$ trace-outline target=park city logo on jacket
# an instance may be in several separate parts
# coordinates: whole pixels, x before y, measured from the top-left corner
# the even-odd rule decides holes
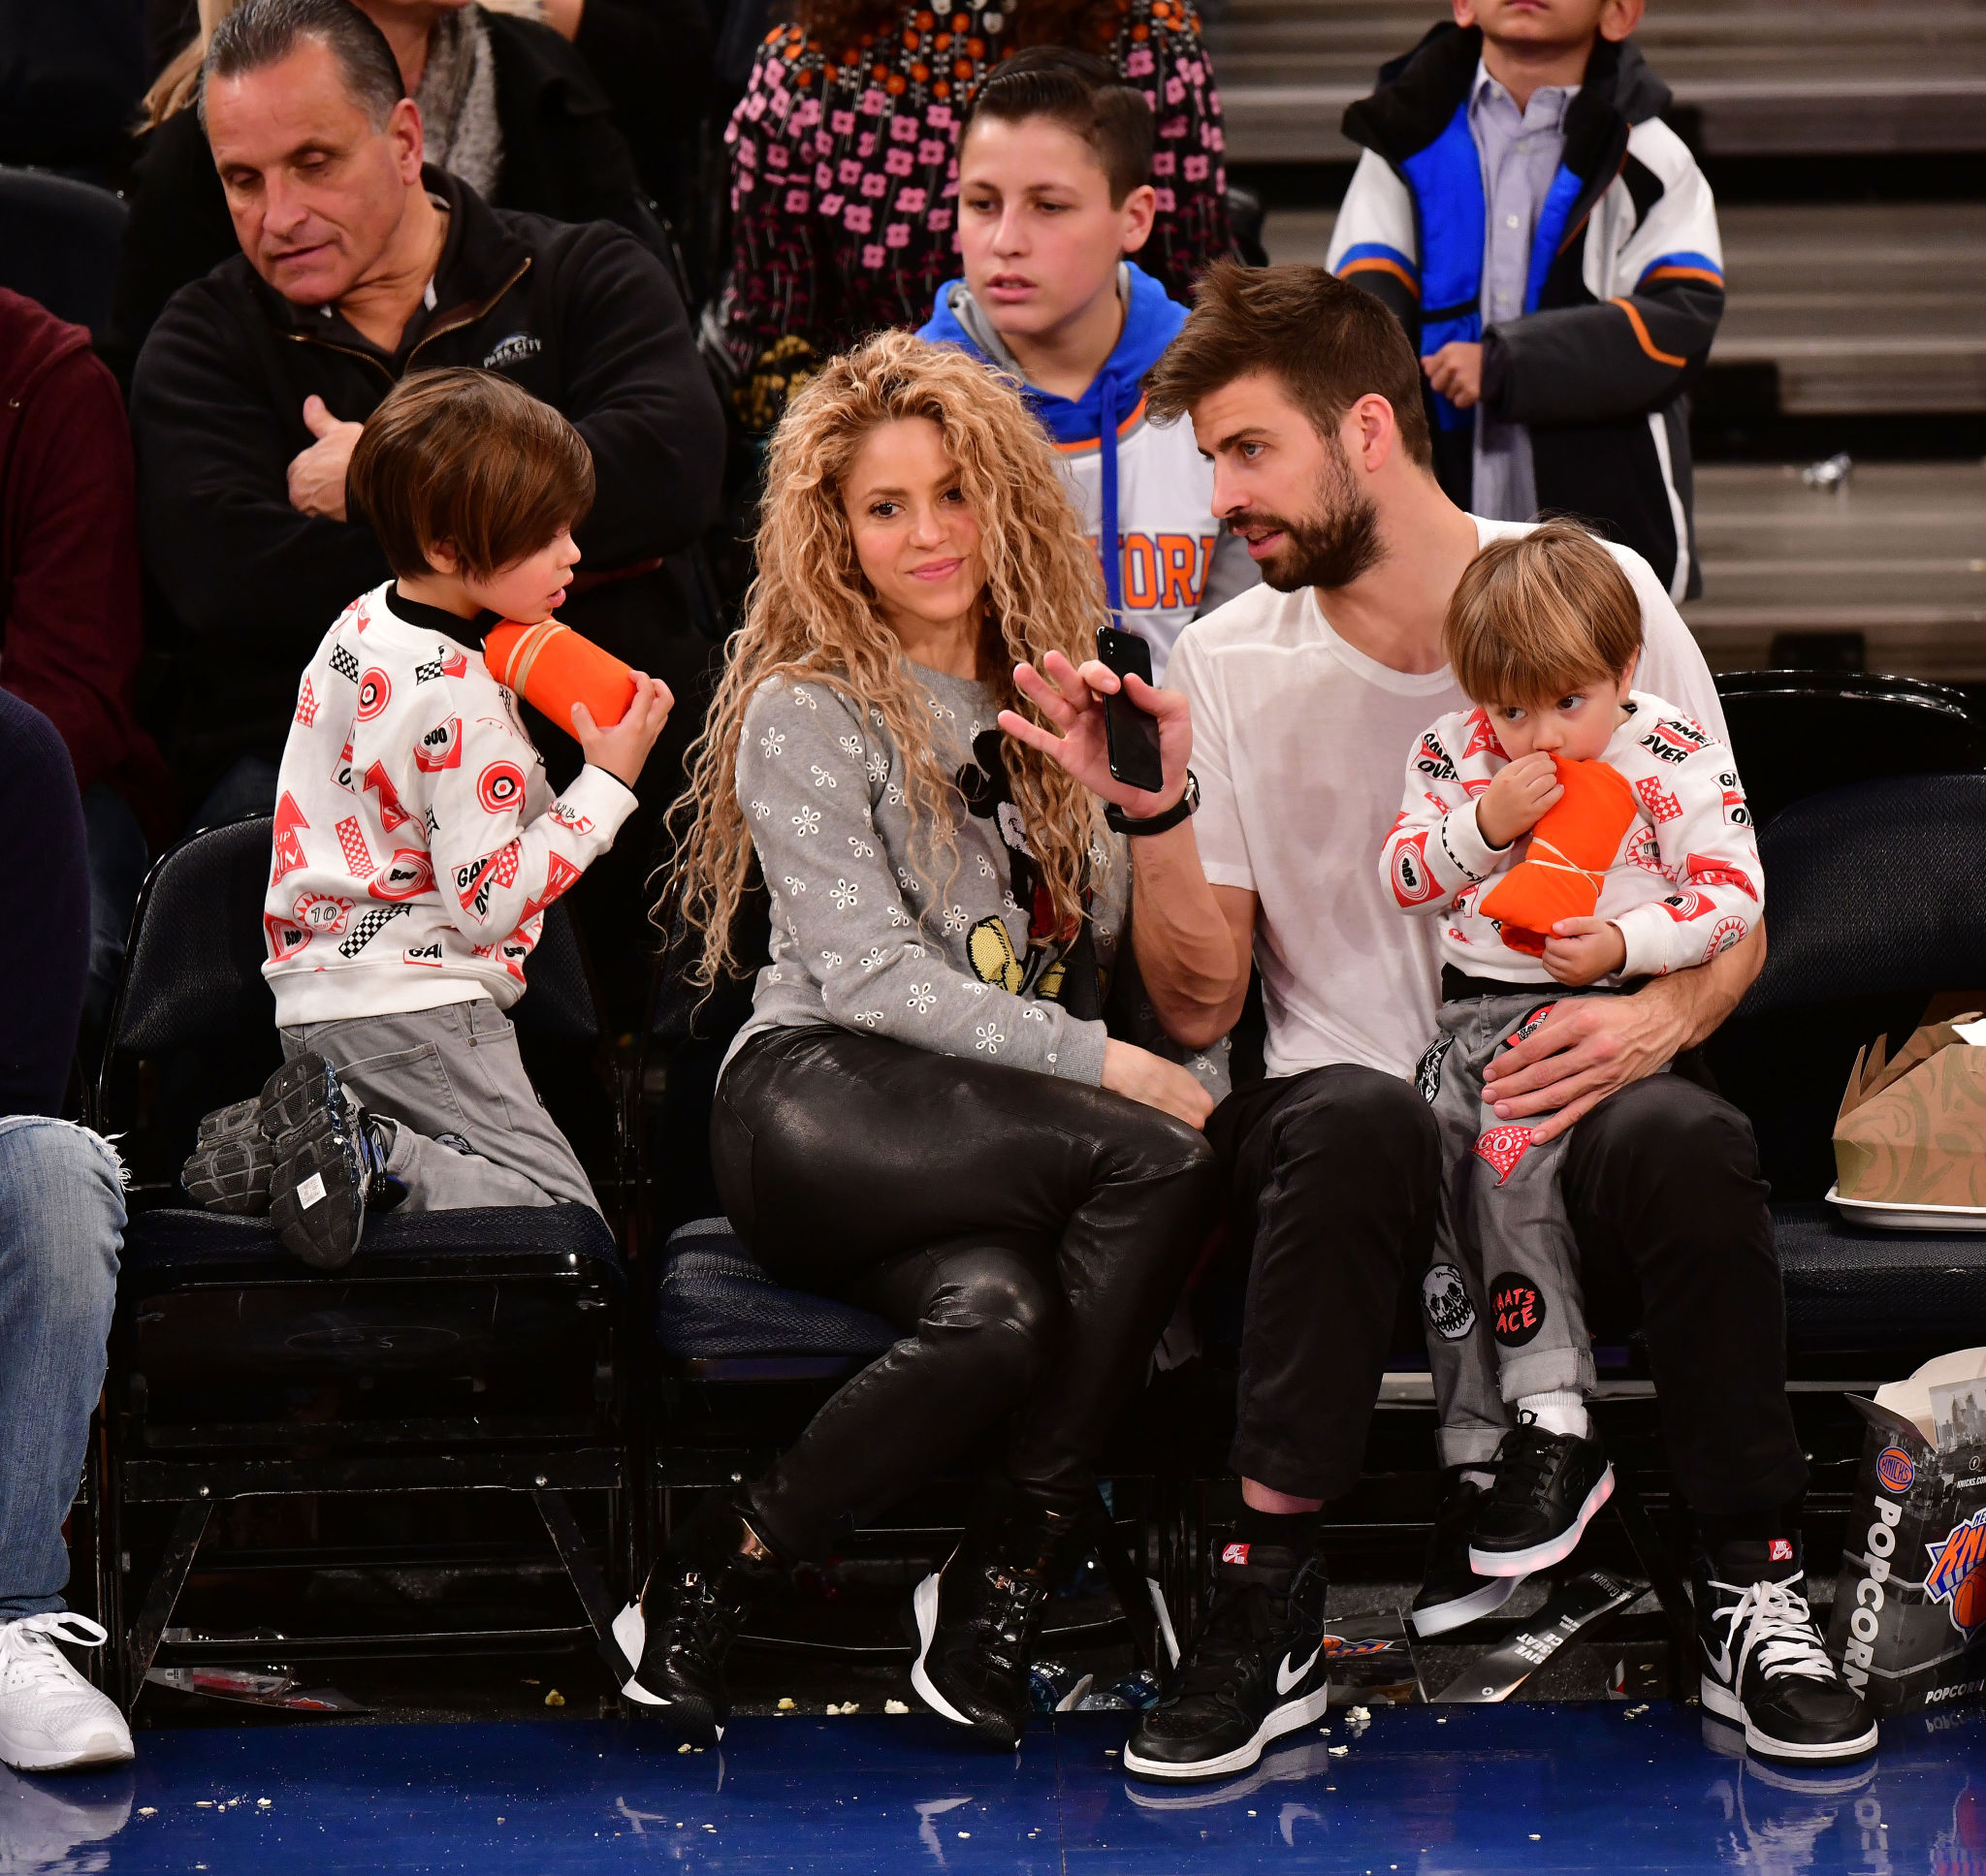
[[[520,332],[512,334],[499,341],[482,361],[482,368],[497,370],[509,368],[541,352],[543,348],[540,339],[529,334]]]

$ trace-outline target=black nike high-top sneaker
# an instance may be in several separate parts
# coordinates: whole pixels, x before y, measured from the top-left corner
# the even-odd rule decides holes
[[[1763,1758],[1810,1764],[1851,1760],[1875,1749],[1878,1724],[1828,1656],[1809,1606],[1797,1538],[1724,1543],[1714,1557],[1700,1554],[1693,1584],[1701,1656],[1700,1697],[1705,1710],[1744,1728],[1746,1746]]]
[[[1163,1699],[1144,1713],[1124,1751],[1123,1769],[1139,1777],[1166,1780],[1209,1779],[1245,1771],[1256,1764],[1268,1741],[1323,1717],[1329,1698],[1329,1665],[1323,1650],[1328,1581],[1322,1559],[1263,1543],[1229,1542],[1216,1558],[1214,1594],[1206,1620],[1173,1673]]]

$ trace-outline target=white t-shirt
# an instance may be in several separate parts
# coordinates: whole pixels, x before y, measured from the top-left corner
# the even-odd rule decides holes
[[[1440,965],[1436,921],[1403,918],[1381,880],[1376,858],[1399,810],[1400,779],[1412,744],[1439,716],[1469,706],[1449,669],[1416,676],[1384,666],[1340,639],[1324,617],[1313,588],[1285,594],[1264,585],[1199,620],[1174,650],[1169,683],[1191,701],[1194,771],[1202,789],[1195,835],[1208,882],[1256,892],[1255,958],[1263,975],[1267,1021],[1266,1073],[1277,1078],[1338,1063],[1359,1064],[1407,1077],[1435,1032]],[[1720,703],[1703,656],[1663,586],[1642,556],[1609,544],[1641,599],[1645,644],[1635,684],[1680,704],[1719,741],[1728,740]],[[1533,525],[1475,519],[1481,544],[1528,531]]]

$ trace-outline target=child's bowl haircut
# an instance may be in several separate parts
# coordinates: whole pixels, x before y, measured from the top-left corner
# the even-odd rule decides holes
[[[453,550],[459,572],[485,580],[545,547],[564,528],[575,527],[591,508],[594,493],[593,464],[587,444],[561,414],[496,373],[471,367],[418,372],[401,379],[366,422],[346,474],[349,503],[370,523],[395,576],[412,578],[431,572],[430,550],[444,542]]]
[[[1586,530],[1568,522],[1549,522],[1523,534],[1492,541],[1469,563],[1457,586],[1444,620],[1443,643],[1457,680],[1466,696],[1480,704],[1532,705],[1559,697],[1591,683],[1617,678],[1634,666],[1643,643],[1641,607],[1631,582],[1612,553]]]

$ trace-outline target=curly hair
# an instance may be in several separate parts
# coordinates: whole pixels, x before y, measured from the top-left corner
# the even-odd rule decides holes
[[[986,650],[1003,707],[1039,717],[1012,684],[1012,666],[1059,650],[1075,664],[1094,654],[1095,629],[1106,620],[1095,553],[1064,491],[1049,439],[1017,395],[1017,386],[957,350],[886,332],[829,363],[793,399],[771,441],[757,545],[758,569],[703,732],[689,751],[690,786],[674,811],[679,856],[655,915],[663,924],[672,910],[702,938],[692,980],[707,988],[737,968],[732,934],[754,854],[734,779],[747,708],[769,681],[817,683],[841,692],[871,721],[879,717],[906,765],[913,840],[927,817],[934,831],[933,853],[957,865],[953,779],[938,766],[924,700],[858,566],[842,495],[847,476],[867,438],[881,426],[923,417],[938,426],[967,504],[979,523],[985,565]],[[1002,752],[1010,791],[1063,931],[1073,934],[1082,915],[1085,868],[1103,816],[1090,793],[1048,758],[1009,737]]]
[[[1066,46],[1100,53],[1109,47],[1124,19],[1124,0],[1022,0],[1012,11],[1008,44],[1010,50],[1033,46]],[[917,8],[918,0],[797,0],[793,16],[808,38],[831,58],[859,53],[864,41],[888,33]]]

